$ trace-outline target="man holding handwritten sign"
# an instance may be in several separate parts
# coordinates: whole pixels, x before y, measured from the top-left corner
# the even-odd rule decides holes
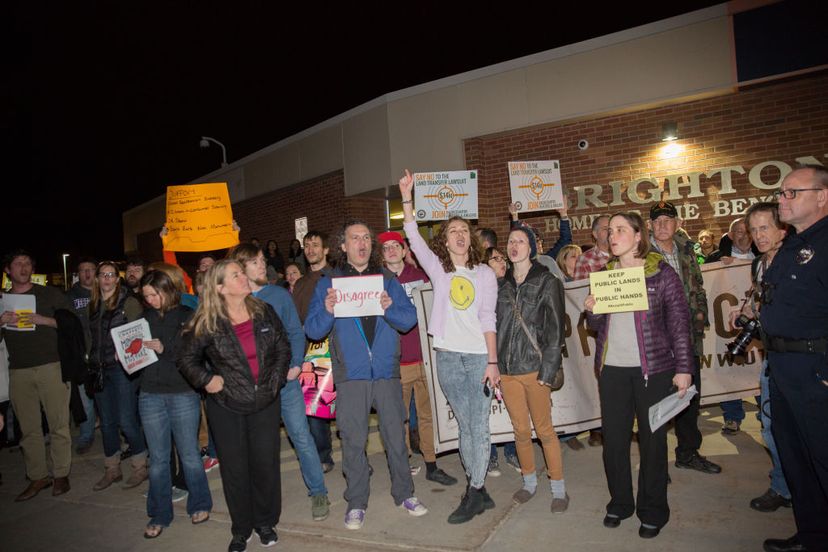
[[[643,266],[590,273],[590,289],[595,299],[594,314],[600,314],[618,312],[626,312],[648,310],[649,307]]]
[[[171,186],[167,187],[166,217],[165,227],[167,231],[162,237],[163,248],[167,251],[192,252],[209,251],[228,248],[238,244],[238,230],[234,229],[232,211],[226,182],[205,184]]]
[[[405,441],[404,416],[406,409],[403,405],[400,375],[400,332],[409,331],[417,322],[416,311],[393,273],[383,268],[373,233],[363,221],[353,220],[346,223],[339,235],[340,259],[331,275],[322,275],[317,284],[305,323],[306,335],[317,342],[328,336],[337,395],[337,421],[342,437],[343,470],[347,483],[344,497],[348,503],[345,524],[348,529],[360,529],[363,524],[369,496],[369,470],[365,449],[367,443],[370,411],[373,405],[379,416],[379,428],[385,446],[392,484],[391,491],[395,504],[413,516],[421,516],[428,512],[415,496]]]

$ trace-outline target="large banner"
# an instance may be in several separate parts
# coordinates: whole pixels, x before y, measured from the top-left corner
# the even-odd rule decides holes
[[[702,404],[714,404],[725,400],[758,396],[758,378],[762,360],[758,342],[754,341],[744,358],[737,363],[726,355],[726,345],[739,333],[729,330],[728,317],[731,311],[737,309],[750,285],[750,263],[736,261],[728,267],[718,263],[702,266],[711,326],[706,333],[702,360]],[[562,389],[553,393],[552,419],[558,433],[570,433],[601,427],[597,382],[594,371],[595,336],[587,327],[582,305],[589,292],[589,280],[565,283],[565,319],[566,353],[563,360],[565,383]],[[441,452],[458,448],[458,425],[437,381],[436,355],[432,347],[431,337],[427,335],[433,296],[431,284],[414,289],[413,295],[418,314],[419,329],[434,421],[435,451]],[[514,441],[511,424],[504,404],[492,399],[490,415],[490,428],[493,442]]]

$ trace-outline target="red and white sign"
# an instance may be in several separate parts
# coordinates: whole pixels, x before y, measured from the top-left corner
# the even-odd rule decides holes
[[[380,304],[381,295],[384,289],[382,275],[371,275],[369,276],[341,277],[332,279],[332,286],[336,293],[336,302],[334,308],[334,314],[336,318],[371,316],[375,315],[381,316],[385,313]]]

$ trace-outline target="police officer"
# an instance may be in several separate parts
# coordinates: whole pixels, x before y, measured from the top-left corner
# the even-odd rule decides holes
[[[773,418],[772,432],[778,447],[784,472],[791,491],[797,533],[789,539],[767,539],[763,549],[769,552],[790,551],[828,551],[828,169],[820,166],[806,166],[790,172],[775,195],[779,203],[779,219],[793,226],[765,276],[765,287],[760,319],[771,372],[770,389]]]

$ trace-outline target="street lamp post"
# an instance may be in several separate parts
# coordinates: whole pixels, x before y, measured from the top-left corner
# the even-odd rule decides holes
[[[202,136],[200,142],[200,148],[208,148],[211,142],[221,147],[222,153],[222,160],[221,167],[225,167],[228,165],[227,160],[226,152],[226,148],[223,143],[213,138],[205,136]]]
[[[70,255],[67,253],[63,253],[62,256],[63,267],[64,277],[64,288],[66,292],[68,289],[68,280],[67,265],[66,260]]]

